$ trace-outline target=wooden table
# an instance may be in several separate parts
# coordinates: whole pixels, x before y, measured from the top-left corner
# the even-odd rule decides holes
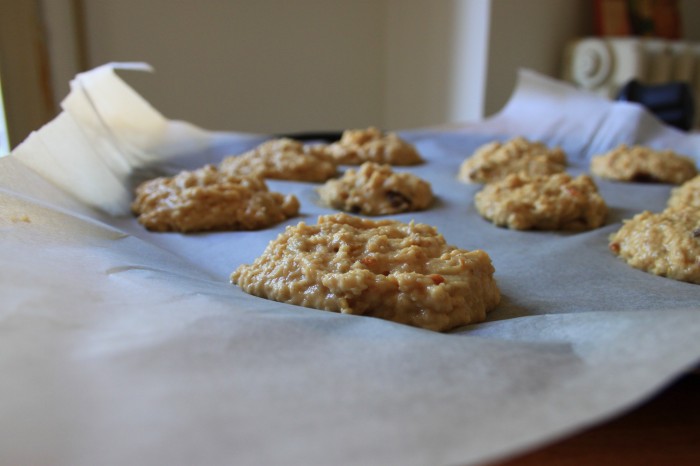
[[[696,372],[683,377],[652,399],[628,413],[601,425],[584,431],[569,438],[492,466],[589,465],[601,466],[650,465],[695,466],[700,465],[700,373]]]

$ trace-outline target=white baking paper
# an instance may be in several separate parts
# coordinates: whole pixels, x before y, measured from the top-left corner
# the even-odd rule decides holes
[[[530,72],[522,72],[515,94],[503,112],[493,118],[456,129],[403,132],[417,146],[428,163],[405,169],[430,181],[439,199],[425,212],[392,216],[436,225],[450,243],[466,249],[482,248],[491,255],[504,300],[485,322],[442,334],[366,317],[341,315],[273,302],[247,295],[228,281],[236,266],[252,261],[285,226],[332,211],[319,205],[312,183],[274,181],[270,188],[299,196],[302,216],[260,232],[221,232],[190,235],[146,233],[125,211],[135,178],[152,171],[193,168],[255,145],[261,136],[213,133],[163,118],[107,67],[80,76],[59,118],[37,132],[0,165],[0,464],[103,465],[144,464],[464,465],[503,458],[601,422],[645,400],[700,361],[700,286],[650,275],[627,266],[607,251],[607,238],[627,218],[644,209],[662,210],[671,186],[597,181],[612,211],[604,228],[585,233],[519,232],[497,228],[479,217],[471,201],[479,186],[461,184],[454,179],[460,163],[484,142],[520,134],[563,146],[569,153],[571,173],[585,172],[590,155],[625,141],[675,148],[700,161],[699,137],[665,128],[636,104],[612,103]]]

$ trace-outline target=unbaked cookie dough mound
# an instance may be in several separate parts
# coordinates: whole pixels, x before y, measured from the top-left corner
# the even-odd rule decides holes
[[[138,221],[150,230],[162,232],[168,231],[191,232],[215,230],[253,230],[267,227],[297,215],[300,207],[296,197],[269,191],[264,181],[259,177],[235,176],[222,173],[212,164],[194,171],[184,171],[173,177],[163,177],[144,182],[136,190],[136,198],[132,205],[132,210],[138,217]]]
[[[484,320],[487,313],[499,303],[500,294],[493,275],[495,271],[488,254],[481,250],[466,251],[449,245],[433,226],[387,220],[375,221],[342,214],[320,216],[316,225],[302,223],[289,227],[267,246],[262,255],[249,265],[241,265],[231,276],[231,280],[248,293],[273,300],[322,310],[375,317],[433,330],[444,331],[463,325]]]
[[[422,164],[423,160],[413,145],[402,139],[395,133],[384,133],[373,127],[365,129],[349,130],[344,131],[340,141],[324,146],[324,150],[339,164],[359,165],[367,161],[391,165],[404,166]]]
[[[485,144],[478,148],[474,153],[461,164],[458,176],[459,180],[466,183],[488,183],[502,179],[511,174],[521,173],[531,176],[547,175],[564,172],[567,164],[566,155],[560,147],[550,148],[539,142],[530,141],[522,137],[517,137],[503,143],[497,141]]]
[[[500,181],[488,184],[475,195],[475,205],[480,214],[497,225],[519,230],[571,230],[578,231],[599,228],[605,221],[608,209],[595,184],[589,176],[583,175],[573,178],[565,173],[547,176],[531,177],[520,174],[513,174]]]
[[[684,183],[679,187],[673,189],[667,204],[669,208],[691,208],[700,209],[700,175],[699,175]]]
[[[237,175],[252,175],[274,179],[300,181],[321,182],[333,177],[337,174],[336,162],[319,146],[307,146],[296,140],[284,138],[267,141],[250,151],[240,155],[226,157],[221,163],[219,167],[222,172]]]
[[[604,154],[592,157],[590,167],[591,173],[599,177],[618,181],[650,181],[674,184],[681,184],[697,175],[697,169],[693,160],[669,150],[656,150],[643,146],[630,146],[623,144]]]
[[[429,207],[433,200],[433,194],[429,183],[410,173],[394,173],[389,165],[381,165],[371,162],[365,162],[358,170],[348,169],[341,178],[329,180],[317,190],[323,203],[333,208],[357,214],[370,215],[382,215],[423,210]]]
[[[610,250],[624,260],[631,266],[650,273],[681,281],[700,284],[700,214],[697,209],[668,209],[660,213],[643,212],[626,221],[618,232],[611,236],[609,246]]]

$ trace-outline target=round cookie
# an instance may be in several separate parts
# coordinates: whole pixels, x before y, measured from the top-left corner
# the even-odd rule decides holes
[[[359,165],[367,161],[385,164],[403,166],[414,165],[423,163],[422,159],[413,145],[403,140],[395,133],[383,133],[377,128],[371,127],[366,129],[344,131],[339,141],[322,147],[338,164]]]
[[[382,215],[427,209],[433,200],[433,196],[430,184],[416,176],[409,173],[394,173],[389,165],[381,165],[371,162],[364,162],[357,171],[349,168],[341,178],[329,180],[322,186],[317,191],[323,203],[333,208],[357,214],[370,215]]]
[[[459,181],[470,183],[488,183],[502,179],[510,174],[521,173],[532,176],[548,175],[563,172],[566,168],[566,156],[562,149],[557,147],[551,149],[539,142],[532,142],[522,137],[517,137],[505,142],[493,142],[482,145],[474,153],[461,164],[458,176]]]
[[[599,227],[604,224],[607,214],[607,205],[598,192],[596,185],[589,176],[583,175],[573,178],[565,172],[548,176],[530,177],[520,174],[513,174],[500,181],[488,184],[475,195],[475,205],[480,214],[497,225],[519,230],[537,229],[542,230],[587,230]]]
[[[668,209],[660,213],[643,212],[624,222],[620,230],[611,236],[609,246],[610,250],[624,260],[631,266],[649,273],[691,283],[700,284],[700,211],[696,209]]]
[[[161,177],[144,182],[136,188],[136,197],[132,205],[132,210],[138,217],[138,221],[150,230],[162,232],[168,231],[191,232],[214,230],[253,230],[267,227],[297,215],[300,207],[296,197],[269,191],[264,181],[258,177],[235,176],[219,172],[215,166],[208,165],[195,171],[184,171],[173,177]]]
[[[333,177],[337,174],[336,162],[319,146],[305,146],[301,142],[286,138],[269,140],[250,151],[240,155],[226,157],[221,163],[219,168],[222,172],[234,175],[251,175],[274,179],[300,181],[321,182]]]
[[[693,160],[687,157],[679,155],[671,150],[655,150],[648,147],[636,145],[632,146],[621,144],[614,149],[604,154],[595,156],[591,159],[590,170],[592,174],[603,178],[620,181],[650,181],[675,184],[681,184],[697,175],[697,169]]]
[[[308,225],[303,222],[288,228],[268,245],[262,255],[249,265],[241,265],[231,276],[231,280],[248,293],[272,300],[328,311],[376,317],[396,322],[438,331],[446,331],[459,326],[484,320],[487,313],[499,303],[500,294],[493,275],[494,269],[488,254],[481,250],[467,251],[448,245],[433,226],[387,220],[375,221],[342,214],[320,216],[316,225]]]
[[[686,182],[679,187],[673,189],[667,204],[669,208],[686,208],[684,207],[700,209],[700,175],[699,175]]]

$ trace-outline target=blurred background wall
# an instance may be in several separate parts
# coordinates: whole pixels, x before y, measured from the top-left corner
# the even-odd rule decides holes
[[[21,124],[10,129],[13,146],[58,110],[58,104],[68,92],[68,82],[75,73],[112,61],[146,61],[155,67],[155,75],[125,74],[127,81],[168,118],[186,120],[208,129],[268,133],[349,128],[376,125],[386,129],[400,129],[476,120],[497,112],[510,97],[519,67],[526,67],[558,78],[566,41],[593,33],[592,0],[103,0],[0,0],[0,33],[6,23],[33,24],[31,37],[15,41],[9,33],[2,36],[0,71],[8,112],[8,128],[21,119]],[[684,38],[700,41],[700,1],[682,0]],[[45,109],[23,119],[15,116],[25,110],[7,95],[19,96],[32,86],[40,96],[38,105]],[[37,63],[33,68],[17,60],[28,62],[31,55]],[[39,84],[29,82],[30,74],[36,74]]]
[[[209,128],[262,132],[276,132],[366,126],[370,124],[395,129],[477,119],[498,109],[510,94],[518,65],[549,73],[558,72],[563,41],[592,31],[590,0],[286,0],[83,0],[90,67],[112,60],[144,60],[155,66],[157,75],[135,77],[134,85],[159,109],[170,117],[187,119]]]

